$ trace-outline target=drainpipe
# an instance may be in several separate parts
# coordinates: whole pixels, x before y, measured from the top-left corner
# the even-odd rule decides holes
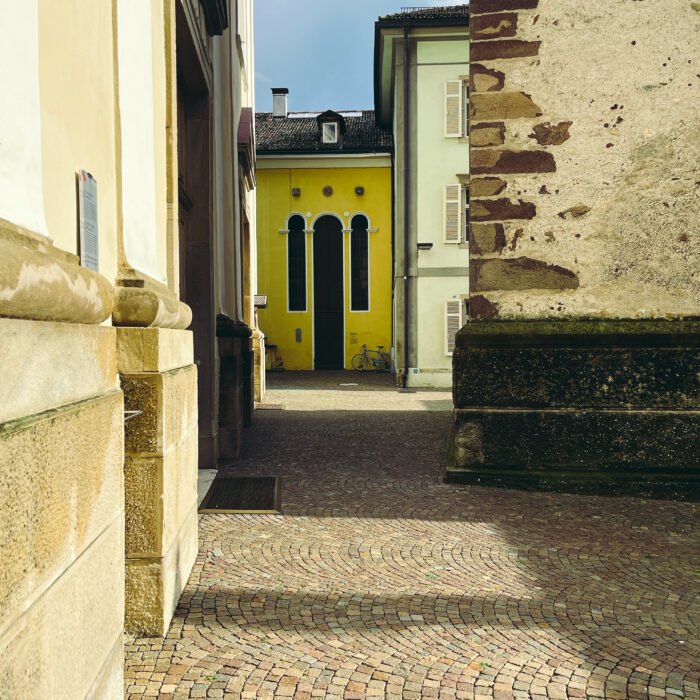
[[[404,190],[403,194],[404,244],[404,373],[402,379],[402,386],[406,389],[409,364],[409,229],[410,203],[409,199],[410,191],[410,166],[411,158],[409,100],[409,52],[408,39],[410,30],[408,25],[404,25],[403,30],[404,53],[403,62],[403,108],[404,122],[403,126],[404,156]]]

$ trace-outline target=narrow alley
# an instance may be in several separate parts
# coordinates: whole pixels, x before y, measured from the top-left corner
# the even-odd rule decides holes
[[[695,503],[581,496],[448,485],[440,480],[452,416],[451,393],[437,389],[398,393],[389,374],[341,372],[288,372],[269,375],[266,402],[282,408],[257,411],[241,459],[227,466],[242,476],[282,476],[282,515],[199,514],[200,553],[166,638],[126,638],[125,697],[464,698],[597,698],[700,697],[698,559],[700,541]]]

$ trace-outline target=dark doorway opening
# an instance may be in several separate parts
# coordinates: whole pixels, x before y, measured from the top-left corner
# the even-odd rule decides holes
[[[344,368],[344,299],[343,276],[343,240],[342,225],[338,219],[327,214],[318,219],[314,226],[313,245],[314,297],[314,368],[318,370],[336,370]]]

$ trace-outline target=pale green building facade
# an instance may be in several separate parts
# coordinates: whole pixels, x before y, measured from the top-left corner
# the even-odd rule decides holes
[[[468,122],[469,23],[468,5],[406,12],[380,18],[376,25],[375,48],[375,107],[380,123],[393,126],[395,146],[394,189],[395,240],[394,311],[395,363],[398,381],[407,386],[426,387],[450,387],[452,380],[452,354],[455,332],[466,322],[468,298]]]

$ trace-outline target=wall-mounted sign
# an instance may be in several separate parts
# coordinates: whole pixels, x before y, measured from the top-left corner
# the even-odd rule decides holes
[[[97,202],[97,183],[91,174],[86,171],[79,171],[78,175],[79,225],[79,243],[80,265],[98,272],[99,264],[98,235]]]

